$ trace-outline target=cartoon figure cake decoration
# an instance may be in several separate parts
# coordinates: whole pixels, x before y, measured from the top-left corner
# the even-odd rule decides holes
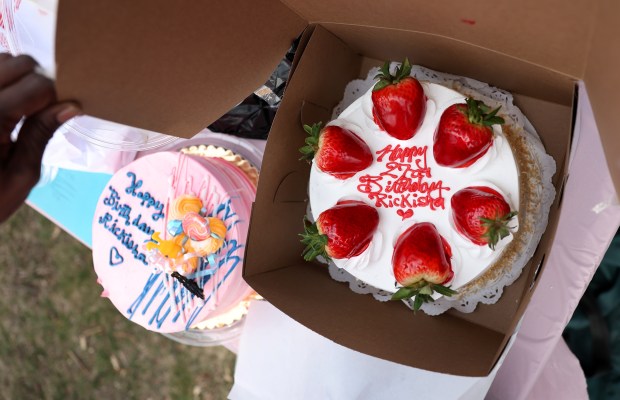
[[[170,239],[164,239],[161,232],[154,232],[150,240],[145,243],[148,263],[157,271],[166,273],[177,280],[194,295],[204,300],[204,292],[193,279],[197,277],[197,273],[204,275],[213,274],[217,267],[214,255],[223,246],[227,229],[226,225],[221,219],[207,216],[207,211],[198,197],[190,194],[185,194],[174,199],[170,206],[170,214],[172,218],[167,222],[166,229]],[[205,262],[202,258],[206,258],[207,266],[198,273],[198,267]]]

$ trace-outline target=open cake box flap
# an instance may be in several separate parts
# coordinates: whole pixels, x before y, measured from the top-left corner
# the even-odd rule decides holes
[[[292,41],[308,23],[331,23],[392,28],[396,30],[413,30],[452,38],[496,51],[586,81],[616,187],[620,187],[620,164],[617,160],[620,143],[614,136],[615,127],[619,126],[620,85],[616,67],[620,62],[620,52],[612,49],[620,35],[617,22],[618,4],[612,0],[558,2],[530,0],[508,2],[484,1],[473,2],[451,1],[394,0],[387,4],[370,0],[361,0],[354,3],[340,0],[320,0],[310,3],[301,0],[227,2],[223,1],[195,2],[174,6],[165,1],[102,2],[78,0],[61,0],[59,4],[56,47],[57,83],[60,99],[77,99],[87,114],[142,128],[182,137],[190,137],[225,113],[265,81]]]
[[[582,77],[596,11],[591,1],[577,1],[558,6],[558,2],[533,0],[499,2],[491,0],[468,2],[453,0],[437,2],[421,0],[393,0],[386,2],[371,0],[348,1],[344,0],[318,0],[311,2],[300,0],[281,0],[311,23],[333,23],[374,27],[388,27],[397,30],[418,31],[451,38],[496,51],[576,77]]]
[[[224,114],[264,83],[293,42],[306,25],[305,21],[278,1],[260,0],[184,2],[180,4],[159,0],[109,1],[61,0],[59,4],[56,43],[57,85],[60,98],[77,100],[89,115],[145,129],[181,137],[191,137]]]

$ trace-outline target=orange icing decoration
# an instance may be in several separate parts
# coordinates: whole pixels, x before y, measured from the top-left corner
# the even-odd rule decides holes
[[[187,214],[192,212],[197,214],[202,209],[203,205],[201,200],[197,197],[193,195],[184,194],[176,198],[172,203],[169,210],[170,214],[170,219],[182,219]]]

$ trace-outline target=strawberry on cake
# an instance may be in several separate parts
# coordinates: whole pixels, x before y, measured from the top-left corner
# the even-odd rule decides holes
[[[388,62],[380,69],[373,87],[356,100],[321,130],[319,125],[304,127],[310,135],[301,151],[305,158],[313,160],[309,184],[310,209],[306,229],[301,241],[307,246],[303,257],[327,262],[380,292],[388,293],[393,300],[404,299],[413,309],[427,308],[429,303],[454,299],[453,303],[501,278],[515,263],[526,264],[521,258],[525,248],[530,248],[534,222],[529,218],[521,218],[521,214],[538,215],[541,211],[535,188],[537,178],[520,181],[520,173],[539,176],[536,163],[526,142],[520,139],[520,128],[511,120],[505,121],[506,111],[499,107],[491,108],[483,97],[470,90],[465,94],[440,84],[420,81],[412,76],[410,63],[406,60],[391,73]],[[344,207],[358,211],[343,212]],[[344,246],[352,251],[340,251]]]

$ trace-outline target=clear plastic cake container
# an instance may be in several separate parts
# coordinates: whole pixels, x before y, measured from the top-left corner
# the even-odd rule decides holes
[[[234,308],[227,313],[221,316],[205,320],[197,324],[191,329],[185,331],[172,333],[163,333],[162,335],[170,339],[182,344],[200,347],[220,346],[221,345],[231,348],[236,348],[237,341],[243,331],[245,319],[249,306],[251,302],[260,299],[256,294],[252,294],[246,300],[242,301]]]
[[[162,335],[172,340],[185,345],[200,347],[225,346],[235,347],[235,343],[240,336],[243,330],[245,315],[242,318],[226,326],[209,329],[208,330],[195,328],[187,331],[172,333],[163,333]]]
[[[193,137],[189,139],[185,139],[175,138],[175,140],[163,145],[159,148],[140,152],[138,158],[145,155],[160,151],[170,151],[179,150],[196,146],[208,145],[225,148],[241,156],[251,163],[256,168],[260,171],[264,153],[263,149],[256,146],[247,139],[236,137],[231,135],[213,132],[207,129],[204,129]]]
[[[88,116],[79,116],[68,121],[61,129],[70,133],[84,140],[89,143],[105,149],[120,151],[144,151],[156,149],[160,149],[165,146],[178,142],[179,138],[128,126],[109,121]]]

